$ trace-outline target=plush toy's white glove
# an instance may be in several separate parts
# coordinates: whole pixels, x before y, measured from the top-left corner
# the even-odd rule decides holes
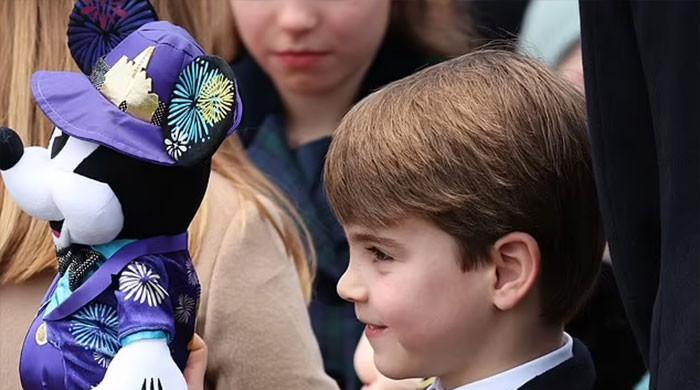
[[[148,339],[133,342],[121,348],[114,357],[108,368],[102,381],[94,390],[187,390],[187,386],[183,375],[172,358],[165,339]]]

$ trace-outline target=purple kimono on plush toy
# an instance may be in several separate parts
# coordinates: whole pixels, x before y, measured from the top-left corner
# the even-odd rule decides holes
[[[59,273],[47,294],[25,339],[20,368],[24,389],[91,389],[110,390],[187,389],[182,373],[188,357],[187,346],[193,335],[200,288],[187,248],[186,231],[204,195],[208,181],[212,154],[239,123],[242,109],[232,71],[222,59],[208,56],[186,31],[166,22],[156,22],[153,10],[146,1],[86,0],[78,1],[69,22],[69,44],[75,60],[85,74],[65,72],[38,72],[33,76],[32,91],[39,107],[56,126],[48,148],[25,147],[12,129],[0,128],[0,170],[8,191],[21,208],[34,217],[49,221],[57,249]]]

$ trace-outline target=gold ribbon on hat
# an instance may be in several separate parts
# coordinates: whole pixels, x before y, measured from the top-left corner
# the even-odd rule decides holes
[[[104,75],[97,88],[103,95],[122,110],[146,122],[151,122],[160,102],[158,95],[152,92],[152,79],[147,75],[146,70],[155,50],[154,45],[144,49],[134,60],[129,60],[126,56],[122,56]]]

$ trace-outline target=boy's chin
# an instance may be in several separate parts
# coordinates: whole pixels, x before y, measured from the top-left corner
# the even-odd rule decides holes
[[[397,380],[407,379],[421,377],[419,366],[406,357],[399,357],[391,356],[388,354],[378,354],[375,349],[374,359],[375,365],[380,373],[384,376],[390,379]]]

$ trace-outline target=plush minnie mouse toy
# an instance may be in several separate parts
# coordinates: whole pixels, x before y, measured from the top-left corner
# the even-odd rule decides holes
[[[85,74],[66,72],[39,72],[33,75],[32,90],[36,102],[55,127],[48,149],[37,147],[24,148],[17,134],[8,128],[0,129],[0,168],[6,188],[20,207],[32,216],[50,222],[58,254],[59,273],[50,288],[25,339],[20,367],[23,388],[33,389],[166,390],[187,389],[182,373],[188,356],[187,346],[193,335],[200,288],[188,251],[186,231],[206,191],[212,155],[239,122],[242,110],[233,73],[224,60],[208,56],[186,31],[169,23],[157,21],[149,2],[132,0],[80,0],[69,19],[68,40],[74,59]]]

